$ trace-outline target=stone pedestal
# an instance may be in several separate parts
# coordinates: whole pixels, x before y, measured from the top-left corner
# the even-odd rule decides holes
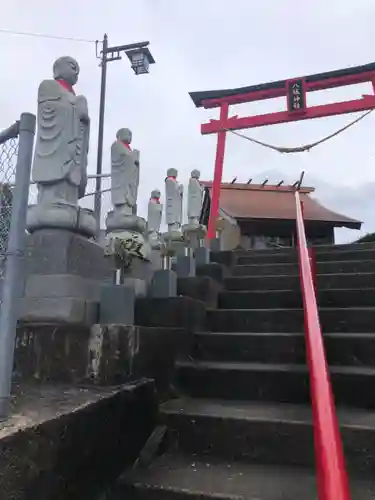
[[[210,250],[213,252],[220,252],[221,250],[221,239],[219,235],[218,237],[212,238],[210,241]]]
[[[136,215],[130,215],[124,214],[119,210],[108,211],[106,222],[107,232],[108,238],[118,238],[124,241],[124,243],[129,253],[139,257],[140,259],[148,260],[149,258],[150,249],[148,243],[145,241],[146,221],[142,218]]]
[[[90,327],[86,326],[46,324],[42,325],[19,325],[15,345],[14,379],[26,383],[37,381],[41,384],[49,383],[68,384],[72,387],[86,385],[104,386],[122,384],[147,377],[154,379],[158,390],[165,392],[169,389],[173,376],[174,363],[180,352],[181,342],[185,337],[185,330],[181,328],[150,327],[119,324],[96,324]]]
[[[135,288],[133,284],[108,284],[103,286],[102,284],[99,308],[99,324],[113,324],[134,325],[134,312],[136,292]]]
[[[168,298],[177,296],[177,275],[175,271],[167,269],[160,269],[155,271],[149,288],[149,296],[153,298]]]
[[[202,225],[195,219],[191,218],[188,224],[184,225],[183,228],[184,238],[187,243],[190,252],[194,257],[194,266],[203,265],[207,264],[209,261],[209,252],[204,246],[204,239],[206,235],[206,228]],[[194,270],[194,274],[192,273],[185,277],[190,277],[195,276],[195,267]]]
[[[175,252],[175,256],[180,255],[186,255],[186,243],[184,239],[183,234],[179,231],[169,231],[162,235],[163,240],[165,243],[166,247],[174,251]]]
[[[143,297],[147,295],[148,284],[151,278],[149,276],[150,272],[147,277],[147,281],[146,279],[136,278],[129,276],[125,275],[123,279],[123,285],[130,287],[133,291],[135,298],[139,298]]]
[[[36,231],[28,237],[25,264],[26,277],[23,296],[20,302],[20,320],[26,322],[41,323],[45,322],[58,323],[83,324],[88,325],[96,323],[98,318],[98,306],[100,295],[100,288],[103,282],[111,280],[112,276],[110,267],[104,257],[104,250],[99,244],[84,237],[69,231],[54,229],[45,229]]]
[[[135,215],[130,216],[115,210],[108,213],[106,222],[109,244],[107,251],[108,257],[112,264],[113,272],[116,273],[116,246],[113,242],[117,240],[120,244],[122,253],[126,254],[128,261],[126,267],[122,267],[121,274],[121,284],[126,284],[133,287],[136,296],[144,296],[151,281],[153,269],[150,259],[151,250],[149,244],[144,237],[146,227],[146,223],[144,219]]]
[[[40,230],[48,229],[65,230],[73,232],[90,238],[95,236],[96,228],[96,219],[94,213],[91,209],[84,208],[72,203],[39,203],[36,205],[30,205],[27,214],[27,228],[30,233]],[[60,188],[60,184],[58,187],[52,186],[55,191]]]
[[[195,258],[196,266],[200,266],[205,265],[210,263],[210,250],[204,246],[200,246],[194,250],[194,254]]]
[[[178,255],[174,264],[173,267],[177,275],[177,277],[182,278],[195,277],[196,268],[195,259],[192,251],[189,251],[188,255]]]
[[[163,258],[160,249],[151,249],[150,256],[151,269],[154,271],[161,269],[163,264]]]

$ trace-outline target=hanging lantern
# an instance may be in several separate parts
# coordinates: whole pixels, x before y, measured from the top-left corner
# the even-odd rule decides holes
[[[136,75],[145,74],[149,73],[149,65],[155,63],[155,61],[147,47],[143,47],[135,49],[126,51],[126,55],[127,55],[131,63],[131,67]]]

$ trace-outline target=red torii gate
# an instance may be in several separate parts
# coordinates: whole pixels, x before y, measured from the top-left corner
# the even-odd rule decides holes
[[[222,178],[226,138],[227,131],[259,127],[263,126],[363,111],[375,109],[375,95],[364,95],[360,98],[354,100],[308,107],[306,103],[307,92],[322,90],[367,82],[371,82],[375,93],[375,62],[371,64],[286,80],[281,80],[253,86],[231,89],[211,91],[193,92],[189,94],[196,107],[212,108],[220,107],[220,116],[218,120],[211,120],[207,123],[202,124],[201,131],[202,135],[217,133],[218,135],[214,175],[212,189],[210,213],[207,236],[208,240],[215,237],[215,222],[218,215],[220,190]],[[229,105],[264,100],[283,96],[287,97],[287,110],[279,112],[243,117],[229,116]]]

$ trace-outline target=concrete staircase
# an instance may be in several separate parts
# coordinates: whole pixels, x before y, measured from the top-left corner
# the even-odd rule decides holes
[[[236,262],[220,296],[219,308],[208,311],[206,331],[195,332],[191,358],[178,364],[178,386],[185,397],[167,402],[161,409],[161,419],[167,425],[170,439],[168,450],[147,468],[136,469],[123,479],[118,498],[166,499],[207,498],[263,500],[317,500],[308,377],[305,356],[303,318],[296,251],[290,250],[236,252]],[[375,495],[375,250],[370,244],[317,248],[318,296],[320,315],[351,483],[353,500],[373,500]]]

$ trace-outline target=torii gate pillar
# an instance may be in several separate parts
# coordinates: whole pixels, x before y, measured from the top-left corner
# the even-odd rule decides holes
[[[207,235],[207,239],[213,239],[216,235],[216,229],[215,224],[219,211],[219,203],[220,193],[223,171],[225,153],[226,137],[227,132],[225,129],[225,125],[228,119],[229,105],[225,103],[220,108],[220,117],[221,129],[217,135],[217,145],[215,162],[214,175],[212,187],[212,191],[210,213]]]

